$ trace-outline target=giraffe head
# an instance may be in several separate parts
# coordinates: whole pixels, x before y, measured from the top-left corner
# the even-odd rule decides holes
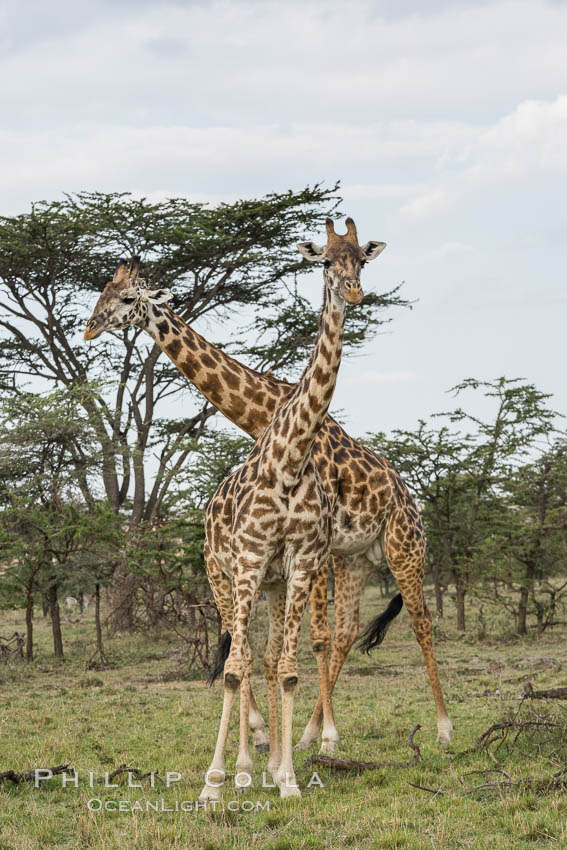
[[[113,279],[107,283],[85,328],[84,339],[93,340],[103,332],[124,329],[132,325],[144,327],[147,322],[149,304],[163,304],[172,297],[170,292],[164,289],[152,290],[144,287],[145,281],[138,277],[140,262],[139,257],[134,257],[129,264],[121,259]]]
[[[347,233],[343,235],[337,234],[334,229],[334,222],[330,219],[326,219],[327,244],[323,247],[311,242],[299,242],[297,246],[301,254],[311,262],[321,261],[324,265],[324,273],[325,279],[331,290],[349,304],[359,304],[363,297],[360,281],[360,272],[365,263],[377,257],[386,246],[385,242],[370,241],[361,246],[359,245],[356,226],[352,218],[346,218]]]

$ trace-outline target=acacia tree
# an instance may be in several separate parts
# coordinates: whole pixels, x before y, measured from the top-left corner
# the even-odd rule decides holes
[[[34,204],[30,213],[0,220],[0,296],[4,305],[0,318],[0,372],[3,394],[16,394],[29,379],[47,388],[81,388],[80,402],[95,435],[101,458],[101,479],[106,497],[114,512],[126,511],[132,533],[157,521],[168,492],[215,411],[189,384],[149,337],[135,327],[114,334],[122,344],[108,334],[89,347],[80,338],[95,299],[113,273],[118,256],[139,254],[151,285],[172,289],[174,309],[188,322],[218,320],[245,311],[253,344],[248,347],[240,340],[232,346],[256,368],[273,365],[288,372],[304,359],[317,331],[317,313],[292,282],[312,270],[295,249],[295,242],[306,233],[316,232],[339,201],[334,190],[317,186],[211,208],[179,198],[154,204],[127,194],[81,193],[59,202]],[[346,349],[355,350],[383,321],[381,308],[403,303],[396,290],[382,295],[367,294],[348,335]],[[129,627],[134,586],[125,574],[114,625]],[[184,401],[172,411],[171,400],[174,396]]]
[[[37,591],[47,598],[51,620],[55,655],[60,658],[64,656],[59,607],[60,590],[73,589],[81,559],[96,540],[98,547],[110,530],[103,506],[94,499],[92,482],[97,466],[92,431],[76,397],[67,391],[56,391],[46,396],[22,392],[6,402],[0,424],[0,551],[6,567],[1,576],[0,587],[3,596],[15,602],[22,593],[26,607],[27,659],[33,658],[33,617],[34,595]]]
[[[501,377],[492,381],[480,381],[476,379],[467,379],[452,389],[458,395],[468,390],[481,391],[486,398],[494,400],[495,412],[490,419],[481,419],[460,407],[446,415],[452,423],[472,425],[476,431],[476,442],[468,460],[469,472],[473,477],[469,498],[469,506],[462,530],[462,554],[456,565],[461,577],[458,587],[457,605],[458,627],[465,631],[464,597],[470,580],[470,567],[474,557],[474,548],[477,543],[482,509],[487,500],[498,495],[499,485],[510,476],[511,471],[536,448],[537,440],[553,432],[557,413],[546,405],[550,395],[538,391],[534,385],[523,383],[518,379],[508,379]]]
[[[478,556],[486,574],[486,598],[503,606],[515,617],[517,634],[526,634],[528,630],[528,616],[535,616],[538,635],[554,622],[557,610],[567,593],[565,570],[567,563],[567,444],[562,436],[540,453],[538,457],[514,470],[506,481],[501,482],[503,495],[501,508],[494,520]]]
[[[449,576],[455,585],[458,630],[466,631],[465,601],[472,575],[477,568],[476,552],[488,533],[496,511],[501,510],[502,486],[517,465],[535,449],[537,439],[553,432],[556,413],[547,406],[548,395],[538,391],[533,385],[502,377],[491,381],[465,380],[451,390],[456,396],[468,390],[481,391],[493,404],[493,415],[485,420],[461,408],[434,415],[449,421],[435,428],[420,420],[416,431],[395,430],[390,438],[383,434],[368,435],[367,441],[372,448],[388,457],[405,478],[423,508],[429,545],[429,559],[435,584],[438,614],[443,613],[442,576]],[[454,429],[454,425],[466,425],[469,432]]]
[[[367,435],[366,442],[372,449],[388,458],[400,473],[419,502],[426,528],[428,545],[427,550],[428,564],[434,581],[437,615],[444,616],[443,586],[453,580],[459,596],[460,573],[457,568],[459,541],[459,521],[462,517],[461,507],[471,486],[471,480],[468,474],[468,459],[474,443],[473,437],[452,431],[446,425],[436,428],[429,426],[424,420],[420,420],[415,431],[395,429],[389,437],[383,433]]]
[[[195,446],[182,472],[178,474],[162,506],[159,519],[147,528],[142,540],[135,544],[131,541],[127,554],[131,573],[135,574],[139,583],[142,613],[150,623],[154,624],[162,617],[172,613],[175,619],[179,613],[178,598],[182,599],[186,607],[199,604],[203,599],[211,598],[204,566],[203,547],[205,539],[204,522],[205,509],[211,497],[227,475],[243,462],[253,444],[249,438],[220,430],[207,429]]]

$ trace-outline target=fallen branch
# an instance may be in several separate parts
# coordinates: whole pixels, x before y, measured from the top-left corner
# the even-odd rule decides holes
[[[460,756],[464,756],[483,749],[489,752],[489,747],[496,742],[503,742],[507,737],[511,730],[515,730],[514,744],[521,733],[529,729],[544,728],[542,729],[563,728],[561,724],[546,720],[522,721],[518,721],[514,719],[500,723],[492,724],[478,739],[473,747],[458,754]]]
[[[523,687],[522,699],[567,699],[567,687],[561,687],[538,691],[534,690],[533,686],[531,682],[526,682]]]
[[[520,782],[505,781],[498,783],[485,783],[475,787],[466,792],[461,795],[465,797],[475,793],[481,790],[492,788],[509,788],[517,786],[523,784]]]
[[[489,774],[497,773],[505,777],[505,781],[499,782],[485,782],[459,794],[452,794],[453,798],[470,796],[480,791],[496,789],[500,790],[513,788],[526,789],[532,789],[543,793],[555,790],[565,790],[567,783],[565,776],[567,772],[567,764],[559,771],[550,776],[538,777],[526,777],[514,782],[506,771],[497,768],[471,771],[463,776],[478,774],[485,776]],[[442,795],[448,796],[446,792],[441,789],[434,789],[414,783],[408,782],[409,786],[431,793],[435,796]]]
[[[117,666],[111,662],[110,662],[103,649],[98,649],[98,647],[86,663],[85,668],[87,670],[93,670],[100,671]]]
[[[482,789],[489,788],[494,788],[511,787],[520,783],[513,782],[509,774],[504,770],[500,768],[488,768],[486,769],[476,770],[468,772],[463,776],[480,775],[485,776],[496,773],[506,777],[506,781],[498,783],[484,783],[469,790],[463,793],[461,796],[468,796]]]
[[[0,657],[8,666],[11,656],[15,655],[21,659],[24,659],[24,645],[25,641],[23,635],[15,631],[10,638],[0,635]],[[13,649],[10,645],[15,642]]]
[[[17,772],[13,770],[10,770],[0,773],[0,782],[9,780],[17,784],[23,781],[28,781],[35,780],[37,772],[40,771],[44,775],[48,770],[53,775],[61,774],[66,772],[70,765],[70,763],[66,763],[64,764],[49,768],[35,768],[27,771]]]
[[[153,771],[149,771],[144,773],[139,769],[127,765],[124,763],[109,775],[108,780],[110,782],[115,778],[122,774],[127,773],[136,776],[136,778],[141,780],[152,776],[163,784],[165,784],[163,779],[159,775],[159,774]]]
[[[312,756],[306,761],[305,765],[316,764],[320,764],[334,770],[373,770],[388,767],[398,767],[405,768],[413,766],[421,759],[421,755],[419,747],[414,742],[414,735],[422,728],[418,723],[409,735],[409,745],[413,752],[411,759],[405,762],[364,762],[352,760],[336,759],[331,757],[316,755]]]
[[[478,775],[476,774],[484,775],[492,773],[498,773],[505,776],[510,783],[512,781],[510,775],[504,770],[500,768],[490,768],[484,769],[471,771],[463,775],[465,776]]]
[[[567,625],[567,621],[551,621],[553,622],[549,622],[545,623],[545,628],[548,628],[553,627],[559,625]],[[537,624],[533,624],[528,626],[529,629],[537,629],[541,627]]]
[[[409,785],[417,789],[425,791],[434,795],[434,796],[445,795],[447,794],[441,789],[432,789],[428,787],[417,784],[416,783],[408,782]]]

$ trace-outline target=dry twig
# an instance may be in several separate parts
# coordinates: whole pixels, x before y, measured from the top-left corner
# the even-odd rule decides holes
[[[310,757],[305,764],[320,764],[335,770],[373,770],[388,767],[400,767],[404,768],[414,766],[421,758],[420,748],[414,743],[414,735],[422,728],[418,723],[409,735],[409,745],[413,752],[411,759],[405,762],[364,762],[352,760],[337,759],[326,756],[315,755]]]
[[[434,797],[442,795],[445,795],[446,792],[441,789],[432,789],[428,787],[417,784],[416,783],[408,782],[409,785],[417,789],[425,791],[430,793],[434,795]]]
[[[477,740],[476,744],[471,748],[460,753],[459,756],[467,755],[484,749],[491,756],[489,748],[492,744],[499,742],[501,743],[507,738],[510,731],[514,730],[516,733],[514,737],[515,744],[519,736],[525,731],[538,728],[551,730],[552,729],[562,728],[562,724],[557,723],[550,720],[536,720],[518,721],[514,719],[498,723],[492,724]]]
[[[139,769],[127,765],[124,763],[109,775],[108,780],[110,782],[115,778],[122,774],[126,773],[134,775],[136,778],[141,780],[152,776],[164,785],[164,780],[159,775],[159,774],[153,771],[149,771],[144,773]]]
[[[16,784],[18,784],[23,781],[28,781],[35,780],[37,771],[44,773],[49,770],[53,776],[64,773],[69,767],[71,763],[66,763],[49,768],[35,768],[30,770],[19,772],[12,770],[10,770],[0,773],[0,782],[9,780]]]
[[[527,699],[567,699],[567,687],[561,687],[538,691],[534,690],[533,686],[531,682],[526,682],[523,687],[522,700]]]

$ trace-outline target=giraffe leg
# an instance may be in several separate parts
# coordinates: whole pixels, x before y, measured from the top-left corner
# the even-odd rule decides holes
[[[269,621],[269,631],[264,652],[264,669],[268,693],[269,723],[270,753],[268,763],[268,770],[274,781],[281,762],[281,753],[278,723],[278,691],[277,678],[278,662],[282,652],[286,601],[286,588],[282,587],[268,591]]]
[[[348,653],[358,634],[359,628],[359,609],[360,595],[373,566],[366,557],[361,556],[352,564],[347,564],[344,558],[334,554],[333,558],[335,582],[335,628],[333,645],[329,667],[329,695],[331,694]],[[296,749],[307,750],[318,741],[324,714],[324,705],[321,693],[316,706],[300,740]]]
[[[215,601],[216,606],[222,621],[222,632],[231,631],[233,620],[233,610],[232,585],[230,580],[219,567],[212,555],[209,545],[205,541],[204,550],[204,558],[207,575]],[[264,752],[268,747],[269,740],[265,730],[264,720],[258,709],[251,686],[249,684],[249,723],[253,736],[253,744],[259,752]]]
[[[265,565],[271,558],[273,553],[267,553],[263,560],[253,561],[247,558],[236,558],[234,564],[232,582],[233,614],[233,626],[231,632],[232,637],[230,651],[224,667],[224,680],[234,683],[238,687],[247,668],[248,660],[247,652],[249,651],[247,637],[252,610],[257,597],[257,593],[264,571]]]
[[[385,540],[385,553],[388,564],[401,592],[404,604],[410,616],[415,635],[422,650],[436,706],[438,731],[437,742],[444,746],[451,744],[453,728],[446,709],[433,648],[432,631],[432,619],[426,604],[423,591],[424,559],[424,546],[412,546],[410,541],[406,541],[403,523],[407,529],[405,515],[400,511],[394,513],[390,518],[386,529]]]
[[[335,724],[331,698],[331,691],[329,677],[329,658],[331,635],[328,623],[327,609],[328,562],[327,560],[315,576],[313,581],[309,600],[311,629],[310,634],[311,645],[317,661],[318,675],[320,686],[320,698],[322,705],[323,726],[322,741],[319,754],[332,755],[335,751],[339,740],[339,736]]]
[[[225,752],[232,710],[236,693],[248,669],[247,650],[248,646],[247,635],[251,611],[262,572],[251,565],[237,561],[234,565],[232,588],[232,604],[233,618],[230,631],[232,636],[231,648],[224,670],[224,695],[222,716],[213,760],[206,776],[206,782],[199,799],[203,801],[220,799],[221,788],[225,778]],[[214,560],[210,555],[210,551],[205,545],[205,557]],[[219,584],[215,584],[215,602],[219,591]],[[246,722],[248,722],[247,698],[245,694]],[[226,605],[226,600],[222,599],[222,604]],[[209,565],[207,571],[210,580]],[[224,607],[221,616],[223,617]]]
[[[200,802],[220,800],[222,787],[224,783],[226,773],[225,768],[225,750],[229,730],[230,718],[237,688],[232,681],[225,682],[223,706],[220,726],[213,759],[205,777],[205,784],[199,797]]]
[[[252,738],[255,749],[260,753],[267,751],[269,747],[269,738],[265,730],[265,722],[263,717],[258,708],[251,685],[250,686],[249,692],[250,698],[249,727],[252,732]]]
[[[214,599],[217,610],[221,618],[221,633],[231,632],[233,623],[233,610],[232,585],[230,580],[218,565],[212,554],[208,542],[205,540],[203,552],[206,571],[208,580]]]
[[[240,687],[240,709],[239,732],[239,750],[236,763],[235,788],[237,793],[241,793],[252,786],[252,772],[253,764],[249,748],[249,721],[250,699],[250,679],[252,668],[252,655],[248,644],[246,641],[245,648],[246,664]]]
[[[219,800],[225,777],[225,750],[229,729],[230,717],[235,696],[235,688],[228,688],[225,683],[223,706],[221,720],[213,759],[205,777],[205,784],[199,797],[199,801]],[[204,549],[204,558],[207,575],[217,609],[221,617],[223,631],[232,629],[233,613],[231,583],[219,567],[213,557],[207,542],[205,540]]]
[[[292,750],[293,716],[294,694],[298,679],[297,652],[301,621],[309,596],[313,574],[313,570],[297,568],[293,571],[291,580],[288,584],[283,649],[278,665],[278,679],[280,684],[282,703],[282,759],[275,778],[280,790],[280,797],[302,796],[295,779]]]

